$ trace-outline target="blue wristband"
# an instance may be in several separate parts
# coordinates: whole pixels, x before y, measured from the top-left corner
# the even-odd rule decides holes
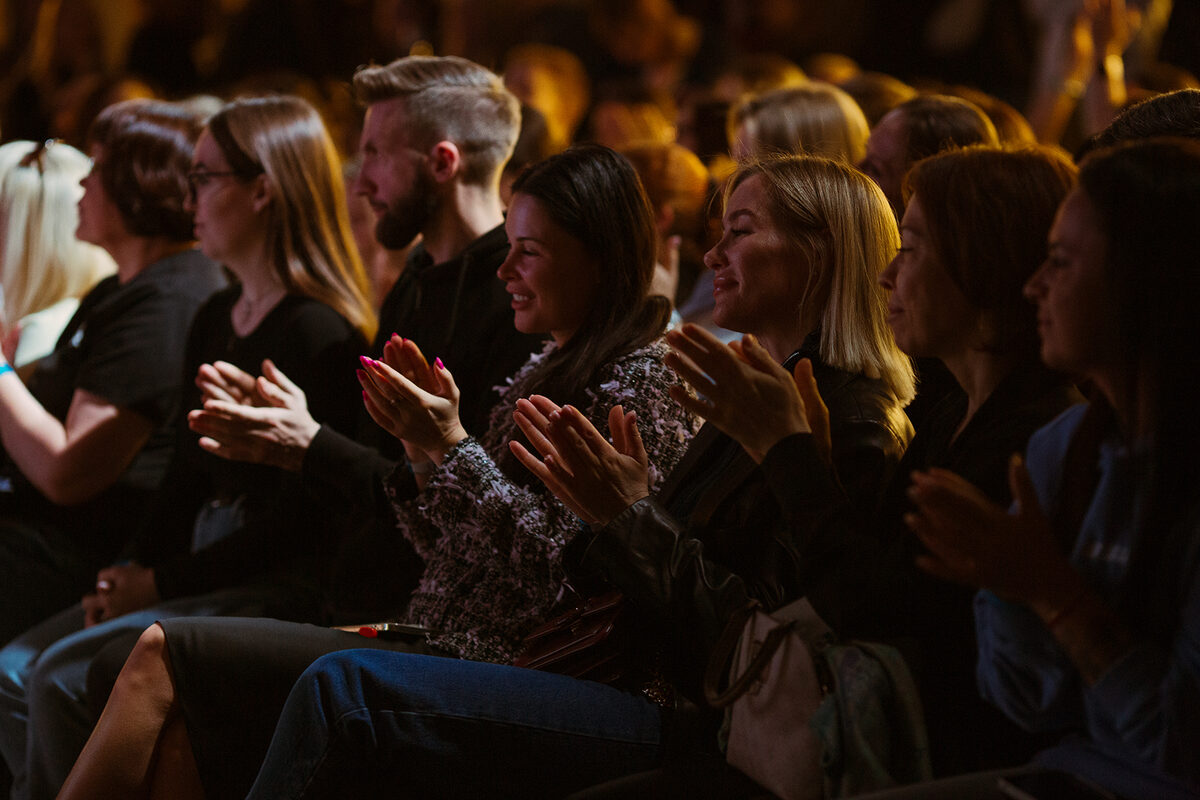
[[[15,372],[14,367],[10,364],[5,361],[0,363],[0,376],[10,372]]]

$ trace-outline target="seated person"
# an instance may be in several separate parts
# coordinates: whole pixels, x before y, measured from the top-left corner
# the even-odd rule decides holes
[[[186,207],[187,173],[200,124],[178,106],[152,101],[130,101],[107,108],[94,123],[90,137],[93,162],[79,205],[78,239],[104,248],[117,263],[117,274],[99,283],[82,301],[51,354],[43,358],[25,385],[0,357],[0,577],[4,590],[0,616],[0,644],[73,603],[95,586],[96,571],[112,561],[136,529],[149,499],[159,487],[174,447],[187,332],[198,307],[225,282],[218,266],[193,248],[192,212]]]

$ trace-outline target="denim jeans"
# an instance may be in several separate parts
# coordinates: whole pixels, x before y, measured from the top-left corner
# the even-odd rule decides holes
[[[375,650],[347,650],[315,660],[293,687],[264,763],[248,798],[388,796],[405,797],[560,797],[570,791],[657,765],[661,759],[662,711],[643,697],[599,684],[553,674],[507,666]]]

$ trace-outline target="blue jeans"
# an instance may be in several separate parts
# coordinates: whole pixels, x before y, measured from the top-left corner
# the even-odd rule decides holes
[[[662,711],[643,697],[599,684],[553,674],[507,666],[375,650],[347,650],[315,660],[294,685],[264,763],[248,798],[387,796],[426,797],[518,797],[561,796],[573,790],[655,766],[661,761]]]

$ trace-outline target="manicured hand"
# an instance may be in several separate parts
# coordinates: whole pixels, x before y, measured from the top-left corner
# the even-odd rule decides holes
[[[450,372],[438,359],[430,377],[432,385],[426,390],[384,362],[364,357],[358,375],[363,390],[365,406],[373,420],[395,437],[428,454],[434,462],[440,464],[448,450],[468,436],[458,417],[459,391]]]

